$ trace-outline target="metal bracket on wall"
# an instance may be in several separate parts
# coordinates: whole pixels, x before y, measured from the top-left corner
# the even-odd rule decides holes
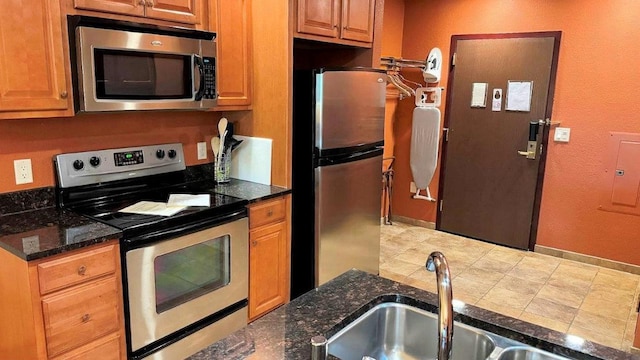
[[[558,126],[562,123],[560,122],[553,122],[548,118],[544,119],[537,120],[540,125],[552,127],[550,126]]]

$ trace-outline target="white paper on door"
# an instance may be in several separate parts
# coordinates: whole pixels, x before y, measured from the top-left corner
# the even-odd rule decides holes
[[[486,107],[486,97],[487,93],[488,85],[487,83],[472,83],[472,90],[471,107]]]
[[[532,94],[533,82],[529,81],[508,81],[507,91],[506,104],[505,110],[512,111],[522,111],[526,112],[530,111]]]

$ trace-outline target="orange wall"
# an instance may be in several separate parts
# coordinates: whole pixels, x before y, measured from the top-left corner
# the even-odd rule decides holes
[[[212,112],[137,112],[121,114],[100,114],[80,115],[70,118],[0,120],[0,193],[9,192],[55,185],[52,158],[59,153],[83,151],[103,148],[122,147],[175,142],[181,142],[184,147],[186,162],[189,165],[213,161],[209,146],[208,160],[197,160],[197,142],[210,140],[212,136],[217,134],[217,123],[221,114]],[[13,165],[15,159],[31,158],[34,182],[29,184],[15,185]]]
[[[412,59],[424,59],[432,47],[439,47],[447,59],[452,34],[502,33],[562,30],[559,64],[555,90],[553,120],[561,122],[563,127],[571,127],[571,142],[567,144],[549,142],[537,242],[536,244],[640,265],[640,217],[597,210],[601,191],[600,176],[610,131],[640,132],[640,101],[638,97],[640,38],[637,16],[640,12],[640,2],[633,0],[567,0],[563,1],[529,0],[516,1],[488,0],[444,1],[438,0],[406,0],[402,57]],[[394,214],[435,222],[435,204],[411,199],[408,193],[411,176],[409,168],[409,154],[412,100],[400,101],[397,115],[396,132],[396,173],[394,195]],[[437,173],[431,186],[432,194],[437,194]],[[443,71],[442,86],[447,85],[447,73]],[[420,78],[415,74],[409,73],[409,77]],[[444,70],[450,65],[446,59]]]

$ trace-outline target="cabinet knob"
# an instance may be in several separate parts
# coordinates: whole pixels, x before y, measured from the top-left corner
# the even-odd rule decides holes
[[[254,246],[254,247],[258,245],[258,242],[255,240],[252,241],[252,246]]]
[[[86,266],[83,265],[79,267],[77,271],[78,275],[83,276],[85,275],[86,271]]]
[[[271,217],[273,214],[273,209],[268,209],[267,214],[268,217]]]
[[[147,8],[148,7],[152,7],[154,6],[154,2],[151,0],[150,0],[146,1]]]
[[[68,96],[68,92],[66,91],[62,91],[60,94],[60,98],[62,99],[66,99]]]
[[[144,6],[146,5],[146,1],[144,0],[139,0],[138,3],[139,5]]]
[[[83,316],[82,314],[81,321],[84,323],[88,322],[90,319],[90,315],[88,314],[84,314]]]

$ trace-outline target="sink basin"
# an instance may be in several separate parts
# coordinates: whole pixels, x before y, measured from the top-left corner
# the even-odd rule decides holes
[[[510,347],[503,350],[500,354],[497,360],[563,360],[567,358],[559,356],[533,348],[527,347]]]
[[[328,340],[328,353],[342,360],[362,360],[364,355],[379,360],[415,360],[436,359],[438,348],[438,322],[437,315],[408,305],[397,303],[383,303],[376,306],[355,320]],[[456,322],[454,326],[454,333],[451,360],[475,360],[486,359],[496,347],[492,339],[485,333],[472,327]],[[500,359],[538,359],[542,360],[547,358],[509,357]]]

